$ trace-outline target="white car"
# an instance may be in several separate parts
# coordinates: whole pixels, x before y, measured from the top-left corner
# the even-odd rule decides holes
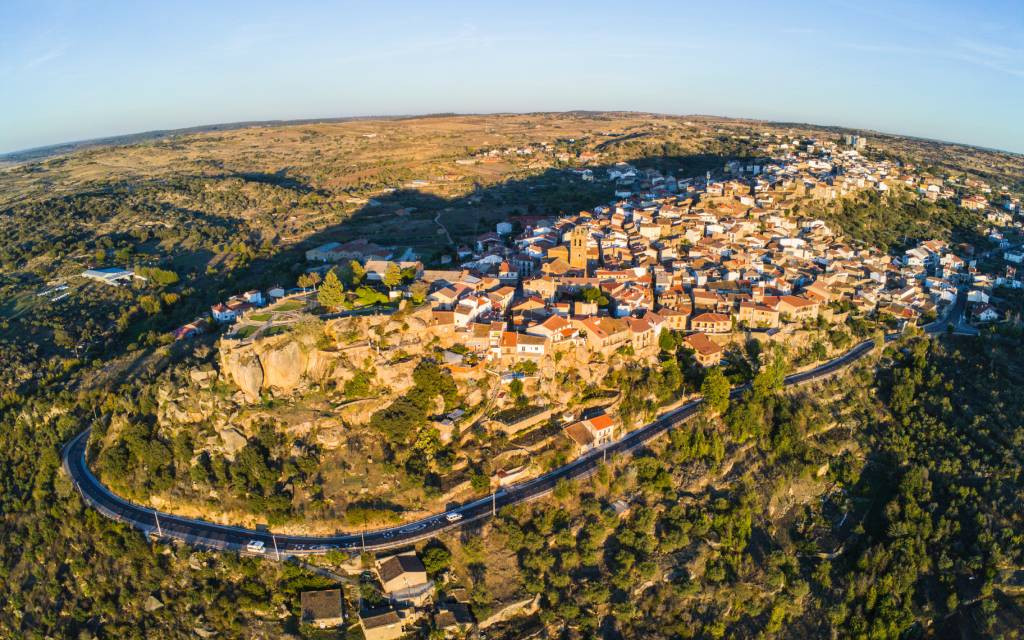
[[[265,544],[263,541],[255,540],[250,540],[246,546],[246,550],[251,553],[257,553],[261,554],[265,552]]]
[[[456,522],[462,519],[462,514],[455,512],[448,512],[445,517],[450,522]]]

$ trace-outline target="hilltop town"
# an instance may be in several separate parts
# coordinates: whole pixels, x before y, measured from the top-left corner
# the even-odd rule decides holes
[[[337,265],[359,262],[369,284],[382,285],[390,267],[402,271],[402,278],[386,286],[390,300],[408,296],[422,282],[431,308],[430,329],[454,343],[484,351],[490,358],[540,358],[561,343],[584,345],[604,357],[627,345],[640,353],[655,345],[661,329],[684,332],[702,365],[718,364],[723,346],[738,333],[765,332],[775,341],[810,320],[845,321],[844,311],[854,310],[902,321],[935,321],[955,301],[958,286],[968,292],[975,320],[992,321],[1004,315],[988,302],[992,287],[1020,288],[1015,266],[1021,262],[1019,244],[1011,241],[1019,229],[1020,199],[981,182],[934,179],[910,164],[866,159],[864,137],[847,136],[844,143],[773,135],[760,140],[758,151],[775,154],[754,165],[731,160],[723,167],[722,178],[680,178],[618,162],[600,178],[614,183],[616,200],[571,217],[513,216],[455,252],[459,268],[426,269],[409,248],[402,255],[361,238],[331,242],[305,252],[317,278]],[[954,201],[966,209],[984,211],[992,249],[984,255],[1003,257],[1006,265],[987,273],[978,267],[982,246],[927,239],[895,256],[861,242],[847,240],[834,225],[801,212],[865,192],[909,194],[924,201]],[[229,308],[247,303],[241,299],[213,308],[214,320],[235,319]],[[593,169],[577,170],[582,180],[595,180]],[[529,147],[512,150],[513,154],[533,153]],[[283,296],[280,286],[271,295]]]
[[[396,514],[369,505],[371,497],[393,501],[413,517],[451,500],[466,500],[486,488],[512,484],[609,442],[699,390],[708,369],[721,370],[732,383],[742,382],[777,353],[795,370],[811,367],[868,338],[918,325],[971,335],[987,324],[1020,318],[1011,304],[1001,307],[993,292],[1021,287],[1012,264],[1015,254],[1004,236],[1015,234],[1017,200],[986,207],[988,238],[978,235],[985,247],[930,238],[895,254],[847,238],[830,222],[804,214],[818,205],[868,194],[924,200],[957,198],[967,203],[983,197],[924,179],[914,167],[864,156],[864,138],[826,141],[776,138],[763,149],[776,155],[758,164],[728,162],[719,174],[682,178],[618,162],[602,174],[580,169],[580,179],[613,182],[616,199],[571,216],[511,215],[428,269],[409,247],[380,245],[365,238],[341,238],[307,250],[297,286],[248,291],[211,307],[210,316],[180,327],[174,336],[187,340],[220,325],[219,370],[192,371],[190,388],[162,391],[160,414],[170,439],[186,424],[211,424],[206,441],[195,445],[213,456],[194,477],[215,479],[218,460],[233,459],[270,423],[320,450],[308,450],[331,479],[316,518],[303,507],[315,498],[297,485],[280,515],[306,513],[296,525],[305,530],[351,511],[384,521]],[[413,407],[402,396],[436,386],[446,389],[444,403],[429,398]],[[342,470],[362,467],[365,477],[359,487]],[[247,507],[237,504],[220,515],[229,520]],[[1002,242],[1007,260],[992,260]],[[233,398],[223,394],[224,382],[237,391]]]
[[[720,177],[677,177],[618,163],[601,176],[588,169],[577,172],[581,179],[613,181],[616,199],[571,216],[513,216],[455,250],[453,264],[428,269],[409,248],[381,246],[364,238],[340,239],[306,250],[306,268],[296,287],[249,291],[211,307],[210,321],[227,328],[220,341],[221,377],[237,386],[231,421],[211,436],[212,448],[236,459],[258,436],[241,428],[302,407],[305,422],[282,427],[320,446],[324,465],[332,452],[353,449],[405,467],[405,480],[394,474],[367,494],[374,472],[342,454],[343,465],[366,475],[358,493],[344,498],[345,484],[326,483],[335,493],[321,498],[348,510],[348,522],[393,522],[402,517],[375,507],[375,498],[400,499],[387,486],[409,493],[409,478],[434,487],[403,514],[407,518],[523,481],[562,461],[608,445],[667,404],[689,397],[709,370],[724,371],[735,383],[780,353],[790,368],[807,368],[879,333],[929,326],[968,335],[999,321],[1019,322],[1019,311],[998,305],[993,291],[1022,288],[1013,266],[1020,255],[1006,239],[1017,234],[1019,202],[1006,198],[991,206],[983,185],[971,184],[972,195],[921,177],[914,167],[864,157],[864,138],[848,137],[845,145],[808,139],[779,143],[776,156],[759,164],[727,163]],[[497,616],[475,621],[466,589],[450,588],[433,603],[434,582],[416,551],[382,555],[373,562],[376,590],[360,596],[359,623],[365,638],[396,638],[421,625],[457,635],[533,611],[537,601],[510,591]],[[984,247],[929,238],[895,254],[846,238],[826,220],[801,213],[820,203],[854,197],[865,192],[934,201],[956,198],[962,207],[984,211],[988,227]],[[203,421],[224,410],[215,407],[190,417],[189,400],[217,387],[218,372],[208,370],[191,373],[200,390],[162,400],[166,423]],[[342,624],[341,590],[303,593],[302,619],[321,628]],[[414,410],[401,404],[433,383],[445,399]],[[333,386],[339,399],[328,413],[301,398]],[[382,448],[364,447],[359,437],[382,432],[390,441]],[[210,328],[200,321],[180,328],[175,336],[184,340]],[[620,372],[638,367],[665,377],[629,378]],[[259,406],[268,396],[287,399],[268,413]]]
[[[825,221],[799,214],[813,204],[846,198],[864,191],[910,193],[923,200],[958,198],[965,208],[988,207],[982,194],[960,194],[940,181],[922,179],[914,167],[864,158],[865,139],[849,135],[845,145],[808,139],[785,141],[771,147],[779,155],[761,164],[727,163],[723,179],[677,177],[618,163],[602,178],[615,182],[615,201],[569,217],[515,216],[457,249],[458,268],[428,269],[407,249],[401,254],[363,239],[331,242],[307,251],[307,285],[319,283],[324,273],[338,269],[361,272],[344,308],[412,299],[427,325],[420,332],[447,349],[446,363],[456,374],[466,371],[466,361],[493,363],[500,370],[581,347],[586,359],[607,358],[628,349],[632,357],[656,354],[662,330],[678,333],[702,367],[718,365],[728,344],[752,339],[786,344],[810,325],[846,326],[851,312],[895,327],[899,323],[928,323],[947,316],[962,289],[974,321],[992,322],[1004,314],[988,301],[993,287],[1020,288],[1013,265],[1021,260],[1003,234],[1013,232],[1020,201],[1007,197],[987,212],[990,240],[1003,248],[1008,267],[994,274],[978,270],[979,247],[928,239],[894,256],[860,242],[851,242]],[[234,322],[238,314],[262,304],[262,293],[252,292],[210,310],[217,323]],[[249,324],[232,336],[249,337],[257,328]],[[305,288],[291,293],[309,301],[313,297]],[[284,288],[270,289],[272,299],[285,297]],[[991,193],[991,189],[974,181],[970,186]],[[579,174],[593,180],[589,168]]]
[[[613,609],[626,636],[656,635],[644,621],[666,590],[710,636],[721,619],[735,630],[779,600],[794,599],[816,566],[774,575],[780,552],[803,564],[850,549],[873,510],[909,471],[883,457],[913,445],[938,484],[948,477],[1005,477],[1014,454],[990,455],[1018,437],[991,425],[1009,423],[988,410],[950,449],[930,438],[940,431],[930,417],[988,397],[988,408],[1014,406],[993,376],[1020,330],[1024,255],[1018,156],[889,136],[721,119],[557,114],[373,121],[257,128],[187,136],[117,149],[100,148],[8,170],[2,181],[9,199],[4,288],[5,403],[39,384],[68,384],[60,409],[12,413],[12,432],[43,423],[58,444],[89,426],[85,464],[110,491],[147,509],[288,536],[415,534],[422,521],[459,530],[374,555],[351,543],[302,567],[259,561],[280,559],[270,538],[241,547],[243,558],[176,551],[177,570],[203,575],[223,561],[279,571],[285,590],[252,596],[241,616],[267,623],[268,602],[286,609],[304,638],[336,626],[371,639],[416,633],[511,637],[552,624],[551,610],[577,625]],[[464,506],[490,502],[582,457],[601,462],[592,479],[557,483],[549,497],[460,522]],[[784,374],[804,372],[864,345],[876,345],[837,378],[788,391],[724,397],[730,385],[767,389]],[[620,440],[704,395],[709,408],[629,456],[610,454]],[[993,526],[1014,517],[998,493],[987,493]],[[717,588],[727,613],[688,589]],[[200,635],[224,623],[185,614]],[[77,239],[54,245],[39,240],[56,229]],[[589,603],[597,583],[613,584],[614,594]],[[638,602],[639,617],[607,599]],[[749,562],[762,546],[777,560]],[[157,592],[138,606],[161,611]],[[123,164],[133,173],[98,168]]]

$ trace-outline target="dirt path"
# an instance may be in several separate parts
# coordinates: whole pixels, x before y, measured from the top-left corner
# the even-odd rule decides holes
[[[440,220],[442,212],[438,212],[434,217],[434,221],[440,228],[444,233],[446,237],[449,244],[454,246],[455,244],[448,230],[445,226]]]

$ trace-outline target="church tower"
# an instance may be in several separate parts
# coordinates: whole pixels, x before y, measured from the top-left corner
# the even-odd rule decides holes
[[[586,228],[582,226],[577,226],[572,231],[570,235],[569,262],[572,268],[586,272],[588,261],[587,259],[588,239],[589,234]]]

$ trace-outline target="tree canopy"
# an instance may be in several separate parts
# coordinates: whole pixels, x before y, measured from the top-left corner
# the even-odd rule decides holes
[[[708,369],[701,386],[701,394],[704,399],[704,403],[707,408],[712,411],[720,414],[725,412],[729,405],[730,384],[720,367],[715,366]]]
[[[345,303],[345,295],[343,285],[333,270],[328,271],[318,292],[318,301],[320,305],[331,310],[336,311],[342,308]]]

